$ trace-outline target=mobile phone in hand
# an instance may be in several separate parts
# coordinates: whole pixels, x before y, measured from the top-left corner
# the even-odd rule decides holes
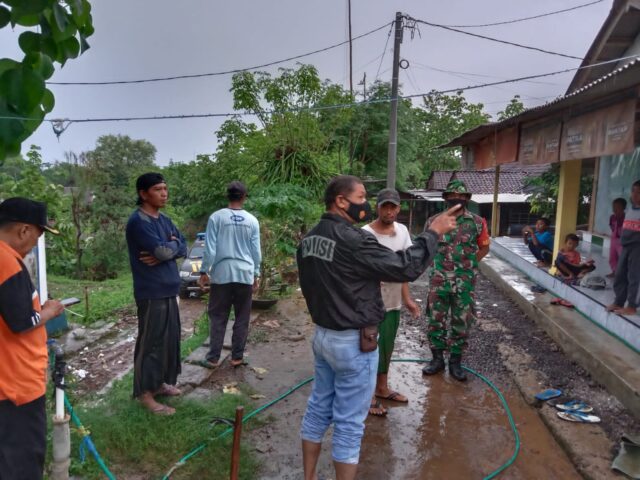
[[[73,305],[80,303],[80,299],[79,299],[75,297],[71,297],[71,298],[64,299],[59,302],[66,308]]]

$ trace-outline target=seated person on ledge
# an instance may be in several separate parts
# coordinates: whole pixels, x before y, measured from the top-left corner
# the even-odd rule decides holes
[[[554,237],[548,230],[550,223],[549,219],[542,217],[535,223],[535,231],[529,226],[525,226],[522,231],[524,239],[524,243],[528,245],[529,249],[538,261],[536,263],[537,266],[551,266],[553,254]]]
[[[555,261],[555,265],[563,275],[565,279],[571,280],[582,277],[596,268],[593,260],[588,260],[582,264],[580,253],[576,249],[580,240],[578,236],[574,234],[568,234],[565,238],[565,242],[564,246],[560,251]]]

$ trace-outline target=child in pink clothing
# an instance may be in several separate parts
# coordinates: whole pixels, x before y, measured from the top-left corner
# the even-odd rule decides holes
[[[615,274],[622,247],[620,240],[622,232],[622,228],[625,218],[625,210],[628,202],[623,198],[618,198],[613,201],[613,213],[610,217],[609,224],[612,232],[609,257],[609,261],[612,272],[607,276],[612,278]]]

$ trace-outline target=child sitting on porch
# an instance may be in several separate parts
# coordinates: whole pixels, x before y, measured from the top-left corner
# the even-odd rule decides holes
[[[588,260],[582,264],[580,253],[576,249],[580,240],[578,236],[574,234],[568,234],[565,238],[565,244],[558,254],[555,263],[555,265],[563,275],[566,280],[575,280],[581,278],[588,273],[596,269],[593,260]]]
[[[631,206],[626,213],[621,236],[622,251],[620,256],[615,274],[614,283],[615,301],[606,309],[621,315],[635,315],[640,302],[640,202],[640,180],[633,183],[631,191]]]
[[[611,231],[611,239],[610,246],[609,261],[612,272],[607,276],[611,278],[615,276],[619,257],[620,257],[622,246],[620,242],[623,224],[625,219],[625,210],[628,202],[623,198],[616,198],[612,205],[613,213],[610,217],[609,223]]]
[[[543,217],[538,219],[535,225],[535,231],[529,226],[525,226],[523,229],[524,243],[528,245],[529,249],[538,261],[535,265],[540,266],[550,266],[552,261],[552,256],[554,241],[554,237],[548,230],[550,223],[549,219]]]

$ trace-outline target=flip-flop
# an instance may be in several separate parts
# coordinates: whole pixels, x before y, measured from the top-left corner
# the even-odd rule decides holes
[[[554,398],[556,398],[562,395],[562,391],[557,389],[548,389],[535,395],[535,398],[539,400],[544,401]]]
[[[169,406],[164,404],[158,403],[156,407],[151,408],[143,404],[144,408],[145,408],[151,413],[156,415],[165,416],[170,416],[176,413],[175,409]]]
[[[215,363],[205,359],[197,362],[195,363],[198,365],[205,368],[210,369],[215,369],[221,366],[221,362],[219,362]]]
[[[235,368],[237,368],[243,366],[249,365],[249,363],[246,359],[232,360],[234,359],[230,360],[230,365]]]
[[[551,306],[552,305],[558,305],[566,307],[572,309],[576,307],[570,302],[561,298],[555,298],[550,301]]]
[[[572,400],[566,403],[558,404],[554,405],[557,410],[568,412],[589,413],[593,411],[593,407],[577,400]]]
[[[395,391],[391,391],[389,395],[385,396],[380,395],[376,394],[376,398],[384,400],[394,401],[400,403],[408,403],[408,400],[405,396],[405,399],[403,400],[397,398],[402,395],[399,392]]]
[[[172,385],[163,385],[158,391],[155,395],[164,396],[180,396],[182,395],[182,391],[177,388],[176,386]]]
[[[585,413],[575,412],[557,412],[558,417],[564,420],[576,423],[600,423],[601,421],[600,417],[593,415]]]
[[[384,417],[386,416],[388,412],[384,407],[380,401],[381,400],[377,400],[370,403],[369,411],[369,415],[377,416],[380,417]],[[376,409],[380,411],[379,413],[372,412],[372,409]]]

